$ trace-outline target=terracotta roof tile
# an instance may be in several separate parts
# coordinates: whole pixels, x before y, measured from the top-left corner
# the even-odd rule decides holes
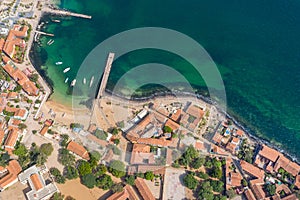
[[[273,162],[275,162],[280,154],[279,152],[274,149],[271,148],[265,145],[263,145],[263,147],[261,151],[260,150],[259,155],[268,159],[272,161]]]
[[[38,174],[36,173],[32,175],[31,174],[30,178],[33,184],[35,190],[37,191],[43,188],[43,185],[40,179]]]
[[[257,178],[262,179],[264,178],[264,171],[253,165],[245,161],[241,160],[240,163],[243,170],[249,174]]]
[[[77,143],[73,141],[69,142],[69,143],[67,147],[68,150],[87,160],[91,159],[89,158],[89,154],[87,150],[81,145],[80,145]]]
[[[138,178],[135,180],[135,184],[137,188],[144,200],[155,200],[155,198],[146,184],[143,179],[139,178]]]
[[[250,189],[247,189],[244,194],[245,194],[245,195],[247,199],[248,200],[256,200],[256,199],[253,193]]]

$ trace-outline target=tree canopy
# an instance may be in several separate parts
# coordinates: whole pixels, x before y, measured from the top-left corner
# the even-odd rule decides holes
[[[188,188],[193,190],[196,189],[196,188],[198,184],[197,178],[196,180],[195,177],[191,174],[187,174],[183,179],[184,185]]]
[[[85,175],[81,177],[81,180],[82,184],[91,189],[96,185],[96,178],[93,174],[89,173],[91,174],[85,174]]]
[[[125,176],[126,172],[125,174],[125,165],[122,161],[118,160],[114,160],[110,163],[109,170],[112,174],[114,176],[119,178]]]
[[[92,169],[90,165],[87,161],[83,160],[80,160],[77,169],[78,167],[78,171],[80,175],[80,176],[84,176],[88,174],[91,174],[92,173]]]

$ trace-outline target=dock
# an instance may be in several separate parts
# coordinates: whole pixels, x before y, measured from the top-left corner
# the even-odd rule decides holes
[[[111,69],[112,64],[114,59],[115,53],[109,53],[106,64],[103,74],[99,89],[97,94],[97,98],[95,99],[100,99],[102,97],[106,87],[108,79]]]
[[[35,34],[36,33],[43,35],[49,36],[53,37],[55,35],[53,34],[44,32],[35,30]]]
[[[77,13],[65,10],[62,10],[54,8],[47,7],[43,9],[43,12],[53,14],[55,15],[68,16],[82,18],[87,19],[91,19],[92,17],[93,16]]]

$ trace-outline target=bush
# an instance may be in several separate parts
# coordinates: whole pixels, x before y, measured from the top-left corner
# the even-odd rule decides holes
[[[118,193],[123,191],[123,184],[121,183],[118,183],[114,184],[111,188],[111,189],[113,193],[117,193],[118,191]]]
[[[131,175],[125,178],[126,183],[132,186],[135,185],[135,176]]]
[[[153,172],[151,171],[147,171],[145,174],[145,179],[148,180],[153,180],[154,176]]]

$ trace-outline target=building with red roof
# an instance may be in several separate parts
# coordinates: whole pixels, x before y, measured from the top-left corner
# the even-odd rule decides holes
[[[10,162],[9,160],[8,166],[3,169],[2,167],[1,173],[6,174],[0,178],[0,191],[2,191],[16,183],[18,180],[18,175],[21,171],[22,169],[20,165],[17,160],[11,160]]]
[[[86,160],[89,160],[90,159],[88,151],[81,145],[73,141],[71,141],[67,146],[67,150],[71,151],[72,152],[77,155]]]
[[[241,168],[242,166],[243,171],[252,176],[257,178],[262,179],[264,178],[264,171],[253,165],[243,160],[241,160],[240,162]]]

